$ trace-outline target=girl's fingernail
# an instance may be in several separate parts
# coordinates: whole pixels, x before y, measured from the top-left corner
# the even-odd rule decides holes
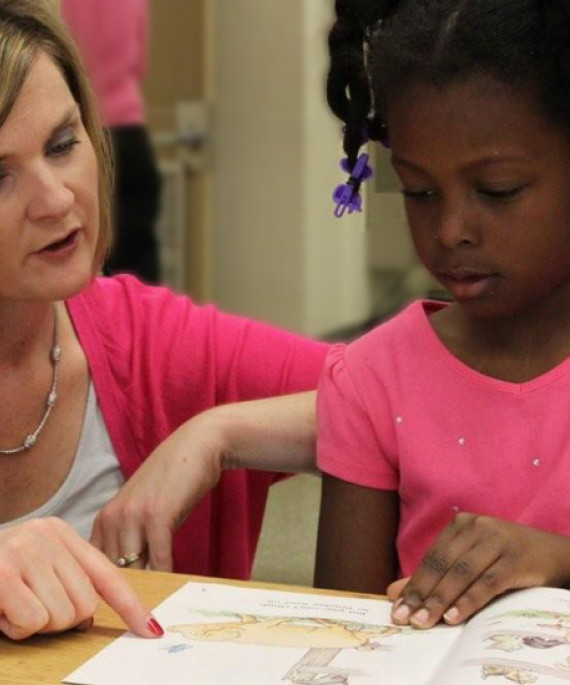
[[[154,617],[152,617],[148,619],[147,624],[149,628],[154,634],[158,636],[162,636],[164,635],[164,631],[160,624],[158,622]]]
[[[446,622],[453,623],[457,622],[457,621],[459,617],[459,610],[456,606],[452,606],[448,611],[443,614],[443,617]]]
[[[392,618],[397,621],[402,622],[406,622],[409,618],[411,614],[411,609],[405,604],[403,604],[403,600],[401,599],[396,601],[392,610]]]
[[[429,611],[424,607],[419,610],[415,613],[409,621],[415,625],[423,626],[427,624],[429,620],[430,616]]]

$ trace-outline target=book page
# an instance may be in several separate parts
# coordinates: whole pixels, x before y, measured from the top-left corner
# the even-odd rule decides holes
[[[246,588],[227,585],[190,582],[172,595],[153,612],[165,630],[165,636],[157,640],[148,640],[126,633],[65,679],[65,683],[81,685],[186,685],[190,682],[211,685],[288,685],[376,685],[381,682],[397,685],[420,685],[427,682],[440,660],[461,633],[462,628],[437,627],[427,632],[393,625],[389,618],[390,603],[382,600],[342,598],[333,596]]]
[[[478,685],[482,683],[489,685],[531,684],[542,685],[562,685],[570,682],[570,591],[550,588],[533,588],[506,595],[490,605],[469,621],[448,659],[443,663],[432,681],[438,685]]]

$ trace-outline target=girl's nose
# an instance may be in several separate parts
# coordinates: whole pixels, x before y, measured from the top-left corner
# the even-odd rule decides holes
[[[462,206],[444,208],[437,227],[436,236],[436,240],[442,245],[449,248],[455,248],[459,246],[465,246],[478,244],[479,239],[479,233],[472,215]]]
[[[36,173],[33,182],[33,187],[28,205],[28,215],[31,220],[51,222],[65,217],[71,210],[74,204],[75,197],[73,192],[68,186],[56,169],[44,168]]]

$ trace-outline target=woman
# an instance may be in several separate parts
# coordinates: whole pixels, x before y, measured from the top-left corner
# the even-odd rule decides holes
[[[0,630],[13,639],[88,623],[95,609],[97,590],[140,635],[153,636],[161,630],[108,561],[82,538],[89,537],[98,512],[113,498],[119,498],[122,485],[151,453],[149,474],[166,473],[161,483],[178,483],[178,509],[165,514],[158,500],[131,524],[118,523],[111,505],[97,518],[94,540],[115,563],[165,567],[164,552],[153,556],[154,540],[164,550],[164,542],[198,499],[219,480],[213,492],[202,500],[174,537],[173,566],[178,571],[245,578],[249,574],[269,485],[278,477],[275,473],[233,470],[221,474],[224,453],[230,466],[243,465],[238,451],[227,452],[223,437],[213,445],[207,417],[189,421],[191,417],[214,405],[314,388],[327,346],[196,305],[163,289],[144,286],[131,277],[94,278],[108,250],[110,173],[107,147],[73,42],[44,0],[3,0],[0,10],[0,330],[0,515]],[[312,427],[307,426],[304,450],[312,448]]]

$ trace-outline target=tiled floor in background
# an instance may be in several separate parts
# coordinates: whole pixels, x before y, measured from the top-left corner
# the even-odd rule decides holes
[[[316,476],[299,475],[272,486],[253,572],[253,578],[260,581],[277,582],[308,586],[312,586],[320,495],[320,478]]]

